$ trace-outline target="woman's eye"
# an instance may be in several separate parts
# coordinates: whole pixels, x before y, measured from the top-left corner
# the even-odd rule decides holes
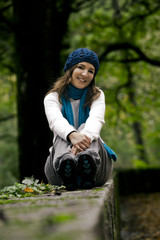
[[[81,66],[76,66],[80,69],[83,69],[83,67]]]
[[[80,65],[76,67],[80,69],[82,70],[86,69],[84,68],[86,67]],[[89,73],[94,74],[94,71],[92,70],[88,70]]]

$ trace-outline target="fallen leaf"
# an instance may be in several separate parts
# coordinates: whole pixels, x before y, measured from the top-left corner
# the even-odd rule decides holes
[[[24,190],[26,192],[34,193],[33,192],[35,191],[33,189],[27,186]]]

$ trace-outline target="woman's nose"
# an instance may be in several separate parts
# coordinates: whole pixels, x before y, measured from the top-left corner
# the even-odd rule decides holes
[[[88,75],[88,71],[86,70],[85,69],[82,73],[83,77],[84,76]]]

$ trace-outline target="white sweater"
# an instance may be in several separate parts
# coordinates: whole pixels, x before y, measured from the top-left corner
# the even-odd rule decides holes
[[[76,129],[74,126],[70,125],[68,121],[64,118],[61,111],[62,109],[62,105],[59,101],[58,98],[58,94],[55,92],[49,94],[44,98],[44,102],[45,112],[49,125],[50,128],[54,135],[53,143],[57,135],[59,136],[66,141],[67,140],[67,136],[68,134]],[[100,135],[100,132],[102,127],[105,122],[104,120],[105,108],[105,98],[104,94],[102,90],[100,90],[101,92],[100,96],[95,100],[92,103],[90,110],[88,119],[86,121],[84,128],[79,132],[86,135],[91,138],[92,141],[97,139]],[[72,107],[74,107],[74,99],[72,103],[71,101]]]

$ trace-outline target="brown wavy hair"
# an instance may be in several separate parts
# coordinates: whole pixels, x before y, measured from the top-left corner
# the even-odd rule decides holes
[[[68,70],[67,70],[65,74],[59,78],[57,80],[53,85],[49,91],[46,95],[53,92],[57,92],[59,96],[58,97],[58,98],[61,104],[61,96],[64,95],[65,95],[65,91],[67,86],[68,85],[72,82],[71,81],[72,74],[74,70],[77,66],[79,64],[77,64],[73,66]],[[95,85],[95,80],[93,77],[93,79],[89,85],[86,99],[85,104],[90,107],[93,101],[98,98],[101,92],[100,91]]]

